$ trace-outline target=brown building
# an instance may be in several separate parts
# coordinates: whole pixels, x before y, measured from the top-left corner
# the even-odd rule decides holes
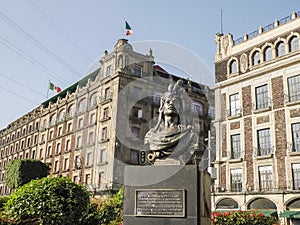
[[[139,164],[139,151],[143,143],[144,136],[149,129],[155,125],[160,104],[160,98],[166,90],[168,84],[175,82],[180,78],[170,74],[154,63],[154,58],[151,50],[145,55],[133,51],[132,46],[124,39],[119,39],[111,53],[105,52],[101,59],[99,68],[92,73],[55,96],[49,99],[33,110],[10,124],[0,132],[0,192],[3,196],[11,191],[5,186],[5,171],[8,162],[17,158],[24,159],[37,159],[51,164],[51,176],[68,176],[75,182],[86,184],[88,189],[97,193],[107,191],[118,190],[122,183],[123,168],[127,164]],[[213,92],[205,86],[184,79],[184,87],[191,99],[189,112],[194,116],[188,118],[189,122],[194,124],[200,135],[200,141],[204,142],[205,135],[210,126],[210,113],[214,108],[208,104],[213,104]],[[159,82],[151,82],[157,78]],[[203,145],[199,149],[203,151]]]
[[[214,123],[216,130],[216,158],[213,163],[217,171],[217,178],[214,183],[214,192],[212,196],[212,202],[213,210],[259,210],[265,213],[280,216],[282,223],[290,222],[298,225],[297,217],[300,213],[300,104],[300,51],[299,47],[300,31],[300,13],[293,14],[248,34],[234,41],[231,34],[216,34],[217,51],[215,59],[215,75],[216,83],[214,87],[215,93],[216,117]]]

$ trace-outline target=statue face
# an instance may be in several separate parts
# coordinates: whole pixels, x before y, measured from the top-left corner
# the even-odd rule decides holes
[[[165,99],[163,107],[163,111],[165,115],[178,115],[177,109],[179,109],[179,102],[177,96],[169,94],[169,95],[166,96]]]

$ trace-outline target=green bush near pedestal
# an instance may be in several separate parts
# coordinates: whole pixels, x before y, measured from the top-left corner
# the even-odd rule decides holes
[[[232,211],[228,212],[214,212],[211,219],[212,221],[212,225],[275,225],[279,224],[277,218],[275,217],[265,215],[259,212],[251,211]]]
[[[43,162],[36,160],[24,160],[16,159],[8,163],[6,177],[6,185],[10,188],[16,188],[25,184],[29,182],[34,179],[39,179],[45,177],[49,174],[50,169],[49,165],[43,163]]]
[[[27,224],[58,225],[72,225],[79,224],[82,219],[83,215],[87,212],[89,204],[89,194],[83,187],[76,184],[67,178],[43,178],[39,180],[34,180],[16,189],[16,192],[11,195],[10,198],[4,207],[4,212],[2,217],[13,221],[17,224]]]

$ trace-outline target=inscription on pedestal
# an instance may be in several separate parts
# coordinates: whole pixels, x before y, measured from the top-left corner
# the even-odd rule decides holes
[[[170,217],[185,217],[185,190],[163,189],[158,190],[154,189],[140,189],[136,190],[135,197],[136,204],[135,205],[135,216]]]

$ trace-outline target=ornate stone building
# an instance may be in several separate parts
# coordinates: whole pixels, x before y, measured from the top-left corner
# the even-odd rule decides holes
[[[130,133],[130,144],[137,142],[140,146],[147,131],[155,124],[160,104],[160,98],[166,87],[163,83],[168,84],[176,81],[180,78],[170,74],[154,63],[154,58],[151,50],[145,55],[133,51],[132,46],[124,39],[119,39],[111,53],[105,52],[101,59],[99,68],[92,73],[43,103],[33,110],[10,124],[0,132],[0,193],[4,195],[12,192],[5,185],[5,172],[8,162],[17,158],[24,159],[38,159],[51,165],[51,176],[68,176],[75,182],[86,184],[88,189],[97,193],[118,190],[122,183],[123,168],[127,164],[138,164],[140,160],[139,155],[140,149],[126,144],[126,134]],[[194,115],[192,122],[199,131],[200,141],[203,142],[210,125],[211,118],[209,114],[214,108],[209,106],[212,102],[214,93],[206,86],[184,80],[184,88],[192,100],[191,107],[188,111]],[[129,132],[124,128],[119,125],[122,121],[127,121],[130,128]],[[151,83],[152,76],[165,81]],[[119,101],[122,94],[123,100]],[[200,146],[200,150],[204,148]]]
[[[299,47],[300,31],[300,13],[298,12],[284,18],[250,33],[239,39],[234,40],[231,34],[216,34],[217,51],[215,59],[215,75],[216,83],[214,87],[215,93],[216,117],[214,123],[216,130],[216,158],[213,163],[217,171],[217,178],[214,183],[214,192],[212,196],[213,210],[248,210],[255,209],[261,212],[280,216],[282,222],[292,222],[297,223],[297,215],[300,215],[300,96],[300,51]]]

